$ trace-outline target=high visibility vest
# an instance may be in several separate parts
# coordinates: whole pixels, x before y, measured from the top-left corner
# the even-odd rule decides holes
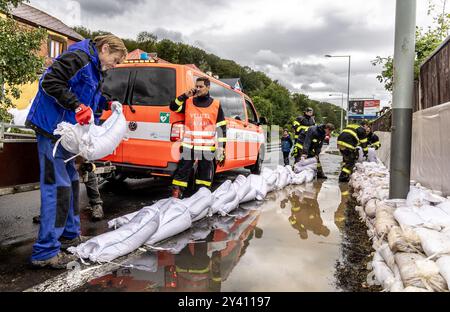
[[[216,124],[220,102],[214,99],[212,103],[209,107],[198,107],[194,105],[193,98],[186,99],[185,110],[185,131],[182,146],[197,150],[205,150],[214,151],[216,143]]]

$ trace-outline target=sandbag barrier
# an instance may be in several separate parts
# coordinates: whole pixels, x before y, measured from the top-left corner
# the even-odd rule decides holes
[[[389,170],[380,162],[364,162],[356,165],[356,171],[352,174],[349,184],[354,190],[353,195],[360,205],[356,207],[361,219],[368,226],[368,234],[373,243],[374,253],[373,261],[369,264],[372,271],[367,278],[369,285],[381,285],[385,291],[396,292],[448,292],[450,285],[450,198],[444,198],[441,193],[433,191],[412,182],[409,193],[406,200],[389,200]]]
[[[113,230],[92,238],[86,242],[74,247],[69,248],[68,251],[78,256],[81,260],[88,259],[93,262],[101,263],[110,262],[117,258],[130,253],[142,246],[158,250],[162,248],[157,244],[191,228],[194,222],[201,222],[207,218],[217,215],[234,217],[233,212],[242,204],[254,201],[263,201],[268,193],[282,189],[290,185],[312,182],[316,175],[317,161],[309,159],[300,161],[293,171],[290,166],[279,166],[274,170],[264,167],[260,175],[238,176],[234,181],[228,180],[223,183],[213,192],[206,188],[202,188],[192,196],[184,199],[170,198],[159,200],[151,206],[145,207],[140,210],[109,221],[107,226]],[[245,205],[240,207],[245,209]]]

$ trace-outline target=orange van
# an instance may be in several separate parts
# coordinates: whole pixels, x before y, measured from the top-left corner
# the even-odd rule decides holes
[[[180,157],[179,150],[184,130],[184,114],[174,112],[169,109],[169,103],[187,90],[195,86],[195,80],[199,77],[208,77],[211,81],[210,95],[214,98],[220,100],[227,122],[227,130],[226,159],[224,166],[217,166],[216,173],[242,167],[246,167],[254,173],[259,173],[264,158],[265,144],[265,136],[261,124],[267,123],[265,118],[259,118],[251,99],[243,93],[216,79],[205,74],[193,66],[158,62],[151,59],[143,60],[127,61],[113,69],[109,70],[103,85],[103,91],[114,99],[123,103],[123,109],[127,122],[127,138],[118,146],[114,152],[101,161],[110,161],[116,168],[113,180],[119,181],[128,178],[139,178],[155,176],[172,176],[177,167],[177,163]],[[104,112],[102,120],[109,116],[110,112]]]

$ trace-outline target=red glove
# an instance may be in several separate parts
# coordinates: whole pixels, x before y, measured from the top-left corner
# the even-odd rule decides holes
[[[76,115],[75,116],[77,122],[81,125],[85,125],[89,124],[90,121],[92,116],[92,110],[91,108],[84,105],[85,104],[80,104],[75,110]]]

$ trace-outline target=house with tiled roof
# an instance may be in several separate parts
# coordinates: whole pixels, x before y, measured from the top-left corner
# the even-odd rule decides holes
[[[71,28],[58,19],[30,5],[22,3],[15,8],[12,8],[11,12],[12,18],[18,22],[22,27],[39,28],[43,28],[47,31],[48,37],[43,41],[39,55],[45,58],[45,65],[46,67],[50,66],[53,60],[63,52],[71,45],[84,39],[81,35],[76,32]],[[26,108],[37,92],[38,85],[38,81],[31,84],[25,85],[21,88],[22,93],[20,99],[12,101],[17,108]],[[0,17],[5,17],[5,15],[0,13]]]

